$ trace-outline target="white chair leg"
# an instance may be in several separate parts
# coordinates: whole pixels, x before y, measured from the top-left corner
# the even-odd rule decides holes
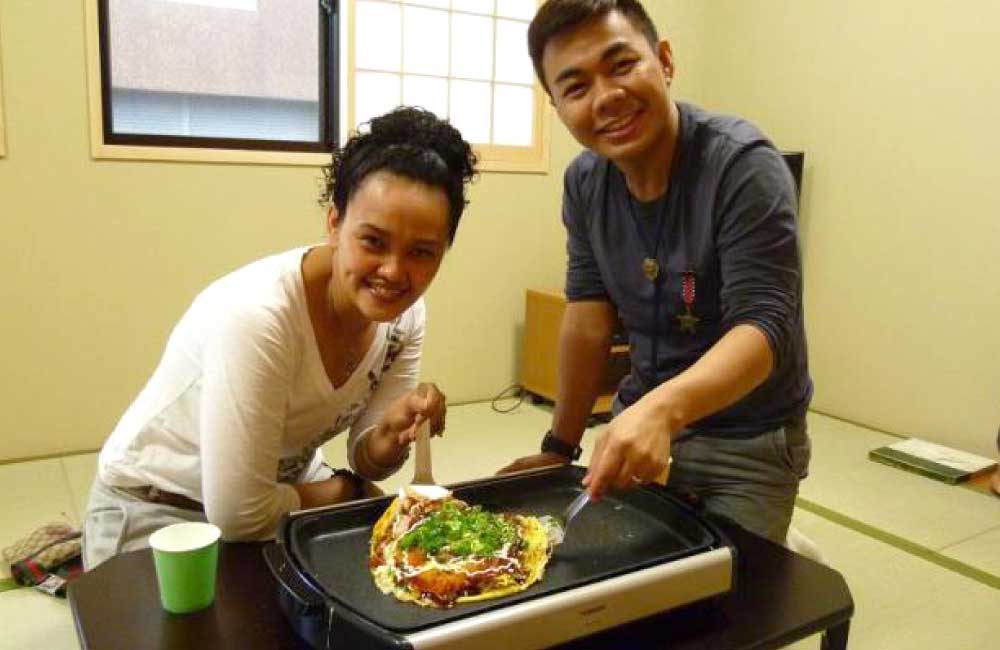
[[[785,545],[788,549],[820,563],[825,563],[824,559],[821,552],[816,544],[802,533],[792,524],[789,528],[786,536]]]

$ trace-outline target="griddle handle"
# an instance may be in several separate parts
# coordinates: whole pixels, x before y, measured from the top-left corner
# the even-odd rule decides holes
[[[328,650],[413,650],[413,646],[403,637],[377,625],[355,614],[346,608],[328,601],[309,583],[289,561],[281,541],[264,546],[263,553],[268,567],[281,586],[279,593],[279,602],[294,630],[314,648],[322,648]]]
[[[300,614],[306,616],[314,615],[326,608],[323,598],[303,579],[299,573],[291,564],[279,544],[266,544],[263,551],[266,563],[277,581],[285,587],[286,593],[292,597]]]

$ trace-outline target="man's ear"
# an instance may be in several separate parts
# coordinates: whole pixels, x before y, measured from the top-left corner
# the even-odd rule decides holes
[[[674,74],[674,67],[673,56],[670,44],[667,39],[663,39],[658,43],[657,50],[657,55],[660,62],[664,69],[666,78],[668,84],[672,81]]]

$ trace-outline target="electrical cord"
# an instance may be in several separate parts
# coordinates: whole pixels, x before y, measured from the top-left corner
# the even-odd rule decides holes
[[[494,397],[491,402],[491,407],[495,412],[502,413],[509,413],[517,409],[523,403],[526,392],[519,384],[515,383],[507,387]],[[503,408],[497,405],[500,401],[515,399],[517,400],[511,407]]]

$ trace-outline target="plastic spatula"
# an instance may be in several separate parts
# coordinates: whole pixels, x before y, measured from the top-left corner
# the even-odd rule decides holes
[[[545,516],[540,518],[547,527],[550,542],[555,545],[563,542],[570,523],[576,516],[590,501],[588,490],[583,490],[573,499],[564,511],[561,517]],[[667,467],[654,482],[664,486],[668,479],[672,458],[669,458]]]
[[[547,527],[547,531],[550,542],[554,545],[558,545],[564,541],[569,524],[572,520],[589,501],[589,494],[585,489],[579,493],[567,507],[561,517],[547,516],[539,517],[543,524]]]

